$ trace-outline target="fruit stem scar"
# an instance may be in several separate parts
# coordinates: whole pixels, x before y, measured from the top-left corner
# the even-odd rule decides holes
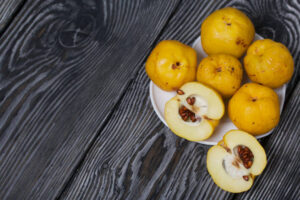
[[[176,62],[175,64],[172,64],[172,69],[179,69],[180,65],[180,62]]]

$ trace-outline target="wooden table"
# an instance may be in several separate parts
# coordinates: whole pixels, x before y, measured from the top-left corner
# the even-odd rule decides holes
[[[300,55],[300,0],[283,1],[263,0],[252,1],[244,0],[209,0],[205,1],[185,0],[36,0],[1,0],[0,5],[0,199],[25,200],[39,199],[43,200],[54,199],[130,199],[281,199],[300,199],[300,85],[299,81]],[[144,69],[145,60],[153,48],[160,40],[175,39],[190,45],[200,35],[200,25],[207,15],[215,10],[227,6],[233,6],[242,10],[253,20],[257,33],[266,38],[270,38],[283,43],[290,49],[295,61],[295,72],[292,80],[288,85],[286,101],[279,125],[271,136],[265,138],[261,141],[267,153],[268,165],[263,174],[257,178],[250,191],[240,194],[233,194],[223,191],[214,184],[206,169],[206,154],[209,146],[193,143],[179,138],[163,125],[155,114],[151,105],[148,91],[149,81]]]

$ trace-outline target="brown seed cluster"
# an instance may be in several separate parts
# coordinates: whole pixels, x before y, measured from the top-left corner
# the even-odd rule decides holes
[[[194,113],[188,109],[184,106],[181,106],[179,110],[179,115],[181,116],[182,120],[187,121],[190,119],[192,122],[196,122],[197,120],[196,115],[195,117],[195,113]]]
[[[195,101],[196,101],[195,97],[187,97],[186,100],[189,105],[194,105]]]
[[[244,167],[248,169],[252,166],[253,162],[253,158],[254,158],[252,151],[247,147],[239,145],[238,148],[238,154],[243,163]]]

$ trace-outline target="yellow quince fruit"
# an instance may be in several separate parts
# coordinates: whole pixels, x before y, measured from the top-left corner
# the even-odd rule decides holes
[[[291,78],[293,74],[294,70],[294,64],[293,59],[289,51],[283,44],[273,41],[269,39],[262,40],[257,40],[250,46],[244,59],[244,65],[246,72],[251,80],[254,82],[260,83],[266,86],[273,88],[277,88],[288,82]]]
[[[277,95],[271,88],[255,83],[247,83],[242,86],[233,96],[230,100],[228,106],[228,113],[229,117],[232,121],[238,128],[254,135],[260,135],[266,133],[274,128],[278,124],[280,117],[280,108],[279,99]]]
[[[233,95],[240,87],[242,79],[243,73],[242,66],[239,60],[231,55],[223,54],[216,54],[207,57],[203,59],[200,63],[198,67],[197,74],[197,81],[205,84],[213,88],[219,92],[223,97],[229,97]]]
[[[204,51],[209,55],[213,54],[224,53],[232,55],[238,58],[240,58],[246,51],[251,42],[253,41],[255,33],[255,29],[250,19],[242,12],[237,9],[231,7],[227,7],[216,11],[211,14],[206,18],[202,24],[201,29],[201,40]]]
[[[190,82],[195,80],[197,63],[197,53],[193,48],[178,41],[172,40],[166,40],[160,42],[153,50],[148,58],[146,62],[146,71],[150,79],[159,87],[164,90],[168,91],[175,90],[181,87],[185,83]]]

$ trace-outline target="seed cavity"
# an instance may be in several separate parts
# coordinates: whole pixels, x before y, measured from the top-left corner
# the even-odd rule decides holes
[[[243,145],[239,145],[238,147],[237,145],[237,153],[243,164],[246,169],[247,169],[251,168],[252,164],[253,164],[254,156],[251,150],[247,147]]]
[[[196,117],[195,113],[190,110],[184,106],[181,106],[179,109],[179,114],[181,117],[183,121],[189,121],[193,122],[200,121],[201,119],[201,118]]]
[[[222,164],[224,169],[228,175],[235,179],[239,179],[243,177],[243,176],[247,176],[249,175],[249,171],[241,164],[240,163],[239,159],[234,155],[232,154],[227,154],[223,159]]]

